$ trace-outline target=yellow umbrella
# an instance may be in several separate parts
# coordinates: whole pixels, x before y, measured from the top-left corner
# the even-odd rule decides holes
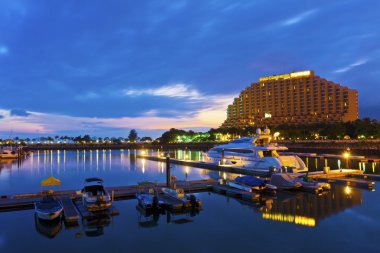
[[[49,177],[41,181],[41,186],[56,186],[61,185],[61,181],[59,179],[55,178],[52,176]]]

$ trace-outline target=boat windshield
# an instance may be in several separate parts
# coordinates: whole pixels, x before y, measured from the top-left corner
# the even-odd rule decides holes
[[[252,139],[247,137],[248,138],[243,138],[237,139],[231,142],[232,143],[243,143],[252,142]]]
[[[267,150],[265,151],[260,151],[259,153],[260,157],[277,157],[280,155],[274,150]]]
[[[209,150],[214,152],[221,153],[223,149],[225,153],[229,152],[230,153],[243,153],[247,154],[248,153],[252,153],[253,151],[249,149],[229,148],[211,148],[213,149]]]

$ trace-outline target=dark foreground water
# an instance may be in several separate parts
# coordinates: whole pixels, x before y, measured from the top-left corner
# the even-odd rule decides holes
[[[330,192],[321,196],[298,192],[281,192],[276,198],[259,205],[212,193],[200,193],[196,195],[204,202],[200,212],[177,214],[167,213],[155,216],[145,217],[136,208],[137,200],[116,201],[115,205],[120,212],[118,216],[103,215],[91,220],[81,220],[79,226],[72,228],[66,228],[63,223],[47,224],[39,222],[35,219],[33,210],[0,213],[0,252],[181,252],[339,252],[380,251],[379,235],[380,231],[380,193],[366,190],[336,186]],[[20,164],[14,163],[1,163],[0,178],[0,195],[12,193],[40,191],[39,181],[51,175],[62,179],[62,185],[57,189],[80,189],[85,177],[98,176],[104,178],[106,186],[135,184],[139,181],[147,180],[163,182],[165,179],[164,164],[138,159],[128,151],[101,151],[84,152],[68,151],[35,153]],[[223,175],[205,170],[174,165],[171,172],[179,179],[217,178]]]

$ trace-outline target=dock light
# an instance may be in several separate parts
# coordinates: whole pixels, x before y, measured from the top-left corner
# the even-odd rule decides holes
[[[146,155],[146,151],[144,150],[142,150],[141,153],[142,155]]]
[[[186,161],[187,159],[188,161],[189,157],[186,153],[185,158]]]
[[[346,186],[344,190],[344,191],[347,196],[351,195],[352,191],[352,189],[348,186]]]
[[[343,153],[343,156],[346,160],[346,166],[348,170],[349,168],[349,164],[350,152],[350,148],[348,148],[347,147],[346,152]]]

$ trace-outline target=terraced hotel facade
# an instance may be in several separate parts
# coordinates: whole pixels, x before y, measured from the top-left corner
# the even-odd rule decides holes
[[[227,118],[221,127],[243,127],[256,125],[259,126],[274,126],[282,124],[308,124],[328,122],[344,122],[358,120],[358,93],[357,91],[325,79],[316,75],[310,70],[297,72],[259,78],[259,82],[253,83],[250,86],[246,87],[227,109]]]

